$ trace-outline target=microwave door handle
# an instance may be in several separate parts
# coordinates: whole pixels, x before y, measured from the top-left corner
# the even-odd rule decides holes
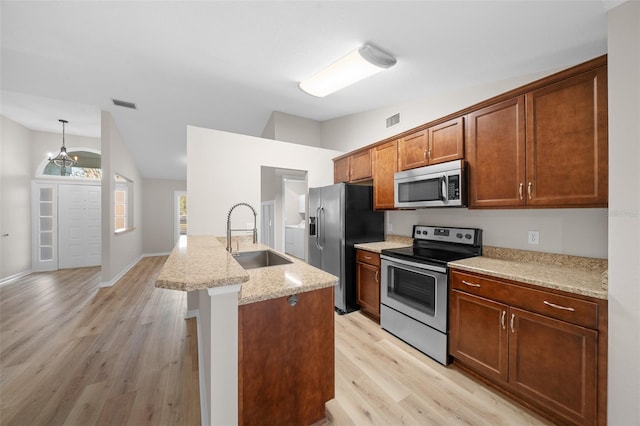
[[[447,201],[447,179],[446,175],[444,175],[440,177],[440,183],[439,181],[440,187],[440,200],[445,201]]]

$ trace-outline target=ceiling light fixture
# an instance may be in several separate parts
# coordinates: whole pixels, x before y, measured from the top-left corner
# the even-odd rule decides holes
[[[75,165],[77,161],[71,158],[67,153],[65,142],[65,124],[69,122],[67,120],[59,119],[62,124],[63,131],[62,134],[62,146],[60,151],[58,155],[54,158],[49,157],[49,162],[61,167],[61,172],[59,173],[63,176],[66,175],[66,168]]]
[[[397,63],[397,59],[391,55],[369,44],[364,44],[327,67],[305,80],[299,83],[300,89],[309,94],[318,97],[323,97],[393,66]]]

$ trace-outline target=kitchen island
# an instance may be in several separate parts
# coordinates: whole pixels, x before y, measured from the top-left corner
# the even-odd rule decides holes
[[[289,423],[310,424],[324,417],[324,403],[334,397],[334,359],[333,288],[338,278],[292,257],[284,255],[291,263],[245,270],[217,238],[209,236],[187,236],[180,239],[158,277],[155,285],[160,288],[197,292],[198,308],[197,312],[200,367],[200,388],[203,424],[251,424],[264,422],[271,418]],[[238,253],[265,250],[269,247],[239,240]]]

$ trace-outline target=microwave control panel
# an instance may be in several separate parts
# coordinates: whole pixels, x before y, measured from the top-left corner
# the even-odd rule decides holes
[[[447,196],[448,200],[460,200],[460,175],[456,174],[448,177],[448,192]]]

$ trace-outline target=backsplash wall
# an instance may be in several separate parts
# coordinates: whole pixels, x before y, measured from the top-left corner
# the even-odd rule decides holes
[[[501,210],[475,210],[451,208],[442,208],[438,209],[423,209],[404,211],[386,211],[385,225],[387,234],[411,236],[413,224],[469,227],[483,229],[483,244],[491,246],[600,258],[608,258],[608,224],[607,209],[584,208],[576,209],[523,209]],[[528,244],[528,230],[539,231],[539,245]]]

